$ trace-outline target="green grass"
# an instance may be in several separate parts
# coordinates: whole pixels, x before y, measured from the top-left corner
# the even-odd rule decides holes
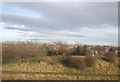
[[[63,72],[65,73],[61,72],[29,72],[23,71],[25,72],[17,71],[2,71],[3,74],[43,74],[56,75],[64,75],[75,76],[73,75],[82,76],[97,76],[110,77],[118,77],[119,76],[120,78],[120,74],[97,74],[93,73],[95,74],[85,73],[71,72]]]

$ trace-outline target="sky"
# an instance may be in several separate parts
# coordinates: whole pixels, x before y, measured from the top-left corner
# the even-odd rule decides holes
[[[2,36],[0,40],[1,41],[7,41],[32,40],[37,40],[46,42],[63,41],[70,43],[92,44],[117,44],[118,42],[118,3],[116,2],[4,2],[0,7],[3,11],[0,11],[0,16],[2,16],[2,20],[0,22],[0,29]]]

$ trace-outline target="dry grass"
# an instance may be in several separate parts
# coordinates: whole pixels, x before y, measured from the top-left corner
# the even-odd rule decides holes
[[[34,63],[25,62],[27,63],[23,62],[25,63],[17,63],[13,64],[15,63],[4,64],[2,65],[3,69],[3,71],[7,70],[8,71],[22,71],[37,72],[81,72],[81,70],[70,68],[64,67],[65,66],[60,63],[54,64],[56,65],[52,65],[47,61],[48,62],[43,61],[39,63],[38,62]],[[89,71],[91,74],[91,72],[94,73],[101,73],[101,74],[105,73],[106,70],[108,70],[111,74],[116,73],[117,73],[117,69],[119,68],[112,63],[109,63],[105,61],[99,60],[97,60],[95,66],[93,67],[87,68],[86,70],[82,70],[82,71],[86,72],[84,71]],[[47,57],[46,60],[52,59],[51,57]],[[98,70],[102,70],[103,71],[98,71]]]
[[[3,74],[3,80],[10,80],[8,79],[15,80],[118,80],[118,77],[106,77],[92,76],[75,76],[61,75],[50,75],[38,74],[40,75],[36,74],[28,74],[30,75],[26,74],[13,74],[15,75],[7,74]]]
[[[40,79],[45,80],[51,79],[58,80],[56,79],[63,80],[71,80],[69,79],[75,80],[79,79],[81,80],[85,80],[85,79],[89,80],[94,79],[94,80],[96,79],[100,80],[104,79],[104,80],[109,78],[110,80],[119,78],[115,76],[114,77],[104,76],[99,76],[99,74],[118,74],[118,67],[113,64],[114,63],[109,63],[105,61],[99,60],[98,59],[94,67],[90,67],[85,69],[86,70],[79,70],[77,69],[64,67],[61,63],[58,63],[54,65],[52,65],[47,61],[48,62],[42,61],[40,63],[36,62],[32,63],[27,62],[21,63],[17,63],[15,64],[11,63],[7,64],[3,64],[3,71],[11,71],[16,72],[16,71],[21,72],[32,72],[34,73],[32,74],[11,74],[7,73],[9,74],[4,74],[4,72],[3,73],[3,79],[16,79],[14,78],[23,79],[37,79],[42,80]],[[80,76],[76,74],[77,75],[56,75],[52,74],[54,75],[44,74],[35,74],[34,72],[40,72],[38,73],[43,72],[41,73],[46,72],[62,73],[75,73],[90,74],[87,76]],[[98,74],[98,76],[94,77],[95,76],[91,76],[91,74]],[[50,59],[53,57],[47,57],[46,60],[49,59],[47,60],[51,61]],[[36,77],[34,78],[29,78],[31,77]],[[59,59],[58,56],[57,59]],[[55,60],[55,57],[54,58]]]

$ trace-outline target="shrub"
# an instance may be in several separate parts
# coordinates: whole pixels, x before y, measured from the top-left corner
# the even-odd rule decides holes
[[[85,56],[86,52],[86,49],[82,46],[77,46],[77,48],[75,48],[74,53],[74,55],[78,55]]]
[[[120,68],[120,63],[118,63],[118,67]]]
[[[108,52],[106,53],[105,53],[103,58],[102,59],[108,62],[111,62],[113,63],[117,60],[115,59],[119,56],[114,52]]]
[[[58,50],[58,54],[60,55],[64,55],[62,54],[66,55],[67,51],[66,49],[66,45],[61,45],[59,49]]]
[[[96,59],[98,58],[91,56],[87,56],[86,55],[85,60],[87,67],[91,67],[96,63]]]
[[[120,49],[118,52],[118,57],[120,57]]]
[[[86,62],[85,64],[84,58],[74,57],[68,56],[64,58],[63,63],[64,64],[69,67],[75,68],[78,69],[84,69],[86,66]]]
[[[79,57],[67,56],[64,58],[63,59],[63,64],[68,67],[71,67],[77,69],[85,69],[86,67],[90,67],[94,66],[94,65],[96,62],[97,58],[90,55],[83,57]]]
[[[84,56],[88,55],[92,55],[92,54],[91,50],[87,49],[86,46],[77,46],[77,48],[75,48],[74,53],[76,55]]]
[[[47,50],[47,56],[51,56],[58,55],[57,52],[58,51],[56,51],[52,49],[53,50]]]
[[[21,43],[23,42],[19,43],[3,43],[2,46],[2,59],[3,57],[2,61],[3,63],[18,62],[22,60],[23,61],[24,60],[28,60],[32,58],[38,58],[42,56],[46,56],[47,54],[47,53],[42,44],[28,43],[23,43],[25,42]]]
[[[2,63],[4,63],[15,62],[16,60],[17,59],[15,53],[14,55],[14,50],[11,49],[13,49],[13,45],[9,44],[2,44]],[[16,59],[15,60],[15,58],[16,58]]]

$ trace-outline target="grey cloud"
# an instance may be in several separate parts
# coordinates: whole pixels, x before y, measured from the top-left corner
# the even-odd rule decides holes
[[[48,23],[46,22],[48,21],[35,18],[27,17],[12,15],[6,14],[2,14],[2,21],[5,22],[15,24],[20,24],[27,25],[29,28],[28,29],[32,29],[33,30],[38,28],[39,29],[46,28],[47,27],[49,29],[48,27],[52,27],[51,24],[52,23]],[[32,28],[29,27],[34,27]]]
[[[44,15],[44,16],[49,19],[48,20],[52,21],[53,25],[52,27],[55,26],[53,27],[59,28],[70,29],[76,27],[82,27],[93,26],[107,24],[113,25],[117,25],[117,3],[109,3],[111,2],[105,3],[75,3],[55,3],[41,2],[37,3],[35,2],[31,3],[29,2],[27,3],[7,3],[7,5],[11,5],[27,9],[29,9]],[[47,22],[46,25],[48,24]],[[51,27],[50,25],[49,27]],[[37,23],[37,20],[36,21]]]
[[[71,37],[86,37],[88,36],[84,36],[79,34],[69,34],[66,36]]]
[[[26,31],[32,31],[28,29],[26,29],[18,28],[6,26],[7,27],[3,27],[6,29],[15,30]]]
[[[14,29],[24,31],[34,31],[38,33],[41,33],[51,35],[58,35],[70,37],[89,37],[91,36],[86,36],[90,34],[92,32],[86,33],[87,35],[81,34],[83,33],[76,34],[72,34],[68,33],[64,34],[58,34],[54,31],[67,31],[82,32],[76,30],[80,28],[86,27],[90,29],[92,28],[94,31],[94,28],[107,28],[103,26],[106,25],[108,25],[116,29],[118,24],[117,23],[118,16],[117,15],[117,9],[118,11],[117,5],[118,7],[117,3],[111,2],[113,3],[108,2],[104,3],[91,3],[72,3],[66,2],[68,3],[60,3],[36,2],[31,2],[33,3],[27,2],[23,3],[23,2],[18,3],[12,2],[14,3],[5,3],[4,6],[7,5],[11,5],[15,7],[18,7],[31,10],[35,12],[37,12],[41,15],[45,17],[45,19],[41,18],[37,18],[27,17],[15,15],[4,13],[2,15],[2,21],[7,23],[18,24],[22,24],[26,26],[26,28],[24,29],[21,28],[21,29],[9,27],[5,27],[9,29]],[[95,35],[94,35],[95,37],[99,35]],[[102,32],[100,31],[102,30],[98,31],[97,32]],[[105,33],[101,34],[104,35],[104,34]],[[96,32],[94,33],[96,34]],[[106,32],[105,34],[107,34]],[[112,37],[114,37],[113,35]],[[48,30],[50,31],[47,31]]]

